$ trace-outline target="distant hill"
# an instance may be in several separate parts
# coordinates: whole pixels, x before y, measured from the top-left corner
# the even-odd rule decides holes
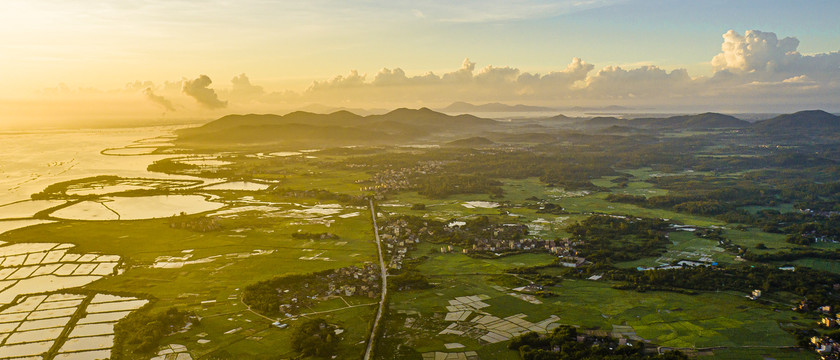
[[[356,126],[361,124],[365,121],[363,117],[346,111],[340,111],[329,114],[319,114],[301,111],[297,111],[285,115],[263,114],[228,115],[204,125],[196,129],[201,132],[216,131],[221,131],[246,126],[272,126],[294,124],[328,126],[326,125],[347,126]]]
[[[509,105],[496,102],[477,105],[465,102],[455,102],[439,110],[448,113],[469,113],[492,112],[548,112],[556,110],[548,107],[521,105],[523,104]]]
[[[338,111],[346,111],[363,116],[375,114],[383,114],[388,112],[388,109],[375,108],[371,108],[367,109],[363,108],[356,108],[338,107],[330,106],[319,104],[311,104],[298,108],[298,110],[314,113],[319,113],[323,114],[332,113]]]
[[[702,114],[692,115],[676,116],[667,118],[674,123],[672,126],[683,129],[705,129],[728,128],[742,128],[750,126],[749,122],[724,114],[707,112]]]
[[[555,134],[547,133],[543,133],[525,132],[527,133],[513,134],[499,134],[497,141],[505,143],[534,143],[536,144],[558,142],[559,136]]]
[[[467,134],[484,129],[490,129],[498,125],[496,121],[469,115],[452,116],[434,111],[427,108],[415,109],[400,108],[381,115],[360,116],[347,111],[339,111],[328,114],[319,114],[300,111],[287,114],[282,116],[269,114],[228,115],[199,127],[179,130],[177,141],[184,146],[211,147],[222,145],[259,146],[271,144],[292,147],[300,146],[315,147],[325,147],[373,144],[394,144],[405,141],[419,139],[437,134]]]
[[[472,148],[477,147],[485,147],[495,145],[496,143],[484,137],[471,137],[469,138],[461,139],[450,142],[445,144],[444,146],[451,147],[468,147]]]
[[[602,128],[613,127],[647,129],[699,130],[727,128],[745,128],[750,126],[750,123],[728,115],[713,113],[702,113],[704,114],[674,116],[663,118],[639,118],[626,120],[613,117],[595,117],[583,122],[583,126],[591,128]]]
[[[667,129],[690,130],[702,130],[728,128],[742,128],[749,127],[751,123],[739,119],[729,115],[708,112],[703,114],[673,116],[665,118],[641,118],[629,120],[629,125],[635,127],[644,128]]]
[[[791,114],[785,114],[769,119],[756,122],[752,125],[754,130],[764,132],[789,131],[793,130],[798,131],[815,131],[836,130],[840,129],[840,117],[834,115],[821,110],[811,110],[807,111],[802,111]]]
[[[566,122],[577,121],[581,120],[581,118],[574,117],[570,117],[563,114],[560,114],[553,116],[546,119],[546,120],[562,122]]]
[[[634,108],[615,105],[609,105],[611,106],[595,107],[586,107],[576,106],[568,109],[571,111],[581,112],[586,111],[621,111],[634,110]]]
[[[595,117],[586,121],[585,124],[586,126],[595,127],[600,127],[621,126],[628,126],[628,120],[619,119],[615,117]]]
[[[644,130],[637,128],[626,126],[617,125],[613,125],[599,130],[598,132],[602,134],[624,134],[639,133],[644,131]]]
[[[392,121],[419,127],[424,127],[429,130],[440,129],[444,129],[448,131],[458,131],[475,127],[491,126],[497,124],[495,120],[480,118],[473,115],[466,114],[453,116],[434,111],[426,107],[418,109],[399,108],[383,115],[371,115],[363,118],[371,122],[382,121]]]

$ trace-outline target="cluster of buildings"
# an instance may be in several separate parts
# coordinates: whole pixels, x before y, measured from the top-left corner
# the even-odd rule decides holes
[[[353,266],[317,273],[312,277],[298,277],[288,283],[286,287],[276,289],[276,296],[280,297],[279,312],[289,318],[293,318],[300,308],[306,307],[314,301],[339,296],[362,296],[372,298],[378,298],[381,288],[379,265],[369,262],[360,267]]]
[[[417,175],[423,175],[433,173],[445,162],[442,161],[424,161],[413,167],[396,169],[388,169],[375,174],[372,179],[375,185],[362,187],[359,189],[363,191],[398,190],[410,189],[413,185],[410,179]]]
[[[840,342],[829,336],[822,335],[811,337],[810,342],[811,347],[819,354],[821,359],[826,360],[840,360]],[[840,313],[832,315],[832,306],[828,305],[816,306],[810,300],[802,300],[798,305],[793,307],[793,311],[807,311],[813,308],[822,315],[818,322],[819,326],[830,329],[840,326]],[[840,285],[834,284],[835,289],[840,288]]]
[[[505,239],[492,238],[490,239],[478,239],[475,244],[473,244],[471,248],[464,248],[462,253],[479,252],[490,252],[497,253],[513,251],[523,251],[540,250],[545,248],[546,241],[537,238]]]
[[[814,303],[808,300],[802,300],[798,305],[793,307],[792,310],[797,311],[807,311],[813,308],[818,313],[822,315],[818,323],[821,327],[832,329],[840,326],[840,313],[833,314],[831,305],[814,306]],[[836,284],[835,288],[839,287]]]
[[[362,187],[359,189],[362,191],[397,190],[407,189],[412,186],[409,180],[410,170],[405,168],[401,169],[389,169],[378,173],[373,176],[374,185]]]
[[[546,240],[536,237],[526,237],[528,230],[527,224],[492,224],[487,228],[475,232],[486,235],[473,237],[470,245],[465,246],[459,250],[464,254],[479,253],[489,253],[500,254],[510,252],[524,252],[528,251],[539,252],[545,251],[560,258],[567,263],[569,267],[577,267],[583,265],[586,260],[577,256],[577,252],[574,247],[578,242],[568,239]],[[440,232],[449,233],[462,230],[465,223],[459,221],[440,228],[431,229],[427,223],[417,224],[411,224],[404,218],[399,218],[380,226],[380,237],[385,245],[385,250],[390,256],[389,268],[400,269],[408,251],[412,250],[422,239]],[[439,248],[440,253],[449,253],[457,250],[452,245],[446,244]]]
[[[380,292],[380,270],[377,264],[367,262],[361,267],[351,266],[338,269],[326,276],[328,283],[328,293],[323,295],[326,297],[333,296],[365,296],[371,298],[376,298]]]
[[[408,226],[408,222],[404,219],[398,219],[382,226],[380,230],[380,238],[385,244],[385,251],[388,255],[389,259],[388,267],[392,269],[401,269],[403,261],[408,251],[420,242],[419,234],[428,230],[426,227],[420,228],[415,234]]]
[[[832,307],[829,305],[825,305],[823,306],[817,307],[816,311],[820,313],[824,316],[819,320],[819,325],[826,328],[834,328],[840,325],[840,312],[832,316]]]
[[[810,342],[815,351],[820,355],[822,360],[836,360],[840,359],[840,344],[833,339],[826,336],[821,337],[817,336],[812,337]]]
[[[515,251],[526,251],[539,250],[546,247],[546,242],[538,238],[526,238],[522,236],[528,234],[528,229],[527,225],[521,224],[503,224],[499,225],[492,225],[488,232],[493,235],[486,237],[479,237],[475,239],[471,247],[467,247],[462,250],[464,253],[479,252],[488,252],[497,253]]]

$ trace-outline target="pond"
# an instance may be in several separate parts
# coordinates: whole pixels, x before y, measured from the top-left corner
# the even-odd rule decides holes
[[[158,195],[143,197],[105,197],[95,201],[84,201],[59,210],[51,214],[54,218],[77,220],[136,220],[168,217],[182,213],[192,214],[215,210],[225,206],[221,203],[208,201],[206,197],[199,195]]]

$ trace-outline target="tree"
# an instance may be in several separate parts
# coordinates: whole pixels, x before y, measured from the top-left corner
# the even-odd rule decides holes
[[[336,326],[327,323],[322,317],[305,321],[297,329],[292,337],[292,341],[293,349],[304,356],[328,357],[334,354],[339,340],[338,336],[335,334]]]

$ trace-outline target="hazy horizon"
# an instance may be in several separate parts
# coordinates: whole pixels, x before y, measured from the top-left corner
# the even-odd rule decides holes
[[[390,360],[560,360],[840,359],[840,7],[839,0],[516,0],[415,1],[257,0],[5,0],[0,15],[0,189],[0,359],[224,360],[333,359]]]
[[[0,120],[6,128],[15,125],[65,126],[77,122],[207,120],[231,113],[284,113],[316,104],[338,108],[442,108],[453,102],[522,104],[558,108],[616,106],[651,109],[664,112],[784,113],[812,109],[840,112],[835,97],[840,91],[840,28],[832,16],[840,11],[840,4],[828,1],[811,2],[807,7],[788,1],[704,2],[698,5],[667,1],[607,0],[581,2],[565,1],[486,2],[413,4],[405,2],[346,4],[327,1],[310,3],[214,2],[200,7],[190,3],[148,1],[127,5],[117,2],[78,2],[71,4],[43,1],[11,1],[0,23],[4,40],[0,49],[5,86],[0,91]]]

